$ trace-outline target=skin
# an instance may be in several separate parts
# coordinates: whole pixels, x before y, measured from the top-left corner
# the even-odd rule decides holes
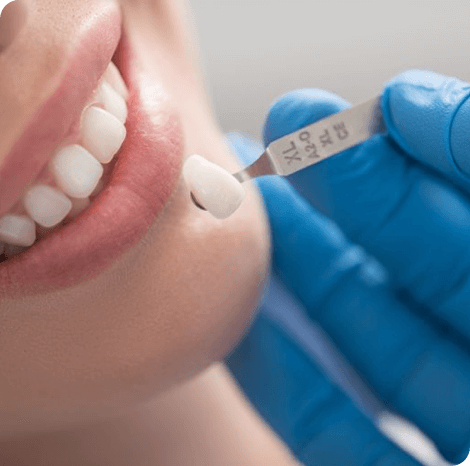
[[[0,464],[5,465],[145,465],[210,465],[231,464],[236,456],[240,464],[295,464],[291,455],[248,404],[221,361],[245,334],[266,284],[270,248],[268,227],[260,198],[254,184],[246,184],[247,196],[239,210],[230,218],[220,222],[190,203],[188,187],[181,176],[171,198],[143,240],[97,277],[75,287],[47,294],[0,302],[2,374],[0,386]],[[182,159],[196,152],[234,173],[241,168],[236,158],[230,153],[213,118],[186,23],[185,5],[175,0],[125,0],[121,2],[97,0],[34,0],[45,16],[62,15],[71,11],[83,21],[103,8],[122,9],[126,31],[151,83],[160,83],[182,124],[184,143]],[[47,99],[44,83],[56,86],[59,67],[52,66],[38,73],[20,100],[6,100],[9,118],[1,124],[0,164],[12,139],[23,131],[32,114]],[[68,43],[54,43],[50,28],[43,32],[39,15],[34,25],[26,23],[22,30],[45,40],[28,41],[25,46],[50,47],[50,64],[59,63]],[[4,53],[15,40],[15,35],[3,40],[0,74],[12,69],[14,58]],[[0,76],[0,95],[9,95],[1,82],[9,82]],[[150,109],[157,122],[160,117],[158,109]],[[25,75],[30,76],[36,71],[27,69]]]

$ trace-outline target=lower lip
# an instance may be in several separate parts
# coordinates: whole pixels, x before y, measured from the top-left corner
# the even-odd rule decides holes
[[[154,222],[169,199],[179,177],[182,157],[182,134],[178,116],[168,111],[170,105],[165,106],[161,99],[161,93],[155,93],[156,102],[149,102],[150,95],[146,95],[144,106],[140,100],[135,57],[124,32],[114,59],[131,91],[128,101],[129,112],[126,124],[127,137],[119,153],[107,186],[85,211],[70,223],[53,231],[26,251],[0,265],[0,298],[11,298],[49,292],[76,285],[93,278],[108,268],[121,256],[140,241]],[[145,111],[145,107],[159,111],[159,115],[167,115],[165,124],[158,126],[153,122],[151,115]]]

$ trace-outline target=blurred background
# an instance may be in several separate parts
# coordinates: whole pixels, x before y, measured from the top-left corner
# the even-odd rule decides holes
[[[308,87],[322,88],[336,93],[354,104],[364,101],[380,93],[384,83],[402,71],[410,69],[426,69],[470,81],[470,0],[464,0],[227,0],[189,0],[192,12],[189,19],[199,40],[198,52],[215,113],[223,131],[242,131],[260,140],[265,115],[275,99],[291,90]],[[365,413],[380,412],[375,424],[392,440],[423,464],[431,466],[447,465],[429,440],[414,426],[402,419],[383,411],[341,355],[337,353],[321,330],[310,324],[310,335],[303,343],[313,357],[344,390],[348,392]],[[300,310],[296,321],[283,322],[296,334],[296,327],[308,328]],[[278,302],[289,298],[271,293]],[[470,466],[470,457],[462,465]],[[278,317],[282,320],[282,308]]]
[[[199,54],[209,88],[212,103],[221,126],[225,130],[242,131],[259,138],[266,112],[274,100],[284,93],[297,88],[312,87],[327,89],[336,93],[353,103],[359,103],[381,92],[383,84],[401,71],[417,68],[435,71],[470,81],[470,1],[465,0],[189,0],[193,13],[193,22],[198,34],[200,47]]]

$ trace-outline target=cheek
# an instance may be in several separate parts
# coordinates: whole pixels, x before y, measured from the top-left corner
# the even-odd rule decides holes
[[[188,202],[186,188],[180,187],[159,221],[141,243],[96,280],[49,296],[31,298],[23,302],[4,303],[12,312],[2,314],[3,329],[10,329],[1,340],[2,372],[9,377],[0,383],[0,412],[39,405],[60,419],[60,412],[66,406],[69,423],[74,409],[83,416],[114,411],[146,400],[177,382],[187,379],[207,367],[211,362],[222,359],[237,343],[246,331],[264,289],[266,272],[269,265],[269,239],[266,221],[258,198],[252,187],[239,211],[228,220],[217,221]]]
[[[269,265],[269,237],[265,217],[254,187],[250,189],[244,206],[231,218],[223,222],[215,220],[207,212],[202,212],[189,202],[189,192],[185,186],[181,186],[168,212],[169,221],[161,222],[161,228],[149,234],[126,275],[133,278],[125,287],[132,290],[131,294],[121,293],[127,309],[133,309],[135,327],[126,326],[127,339],[134,341],[136,350],[133,359],[138,361],[139,375],[145,380],[152,379],[151,386],[165,389],[170,384],[196,374],[214,361],[222,359],[238,342],[245,332],[252,318],[265,287],[266,272]],[[150,374],[145,366],[150,361]],[[127,313],[128,322],[132,321]]]

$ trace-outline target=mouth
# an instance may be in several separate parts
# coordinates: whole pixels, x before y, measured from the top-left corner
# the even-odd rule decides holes
[[[75,127],[87,126],[89,137],[80,130],[80,140],[73,144],[58,143],[53,157],[43,163],[35,183],[28,183],[29,188],[19,201],[0,218],[0,241],[6,243],[0,258],[0,299],[44,293],[77,285],[98,275],[108,268],[121,256],[141,240],[171,197],[180,174],[182,155],[182,135],[179,119],[169,98],[162,98],[164,87],[155,79],[150,87],[124,28],[122,29],[112,60],[108,65],[98,87],[87,98],[88,103]],[[85,182],[77,175],[75,185],[63,180],[70,179],[70,171],[75,169],[74,160],[80,150],[94,156],[86,171]],[[52,216],[41,214],[40,203],[35,195],[39,192],[50,194],[52,186],[56,195]],[[9,233],[9,226],[5,219],[22,218],[27,227],[15,240]],[[101,143],[97,144],[100,122],[106,113],[114,114],[114,119],[105,116],[115,129],[103,135]],[[127,120],[122,106],[114,105],[119,99],[108,99],[102,95],[111,88],[123,98],[127,97]],[[125,121],[125,140],[117,120]],[[47,222],[53,223],[67,212],[61,223],[46,227]],[[120,85],[119,73],[127,87]],[[34,237],[30,226],[34,220]],[[98,155],[102,146],[108,148]],[[118,150],[110,161],[110,154]],[[62,196],[57,197],[58,190]]]

